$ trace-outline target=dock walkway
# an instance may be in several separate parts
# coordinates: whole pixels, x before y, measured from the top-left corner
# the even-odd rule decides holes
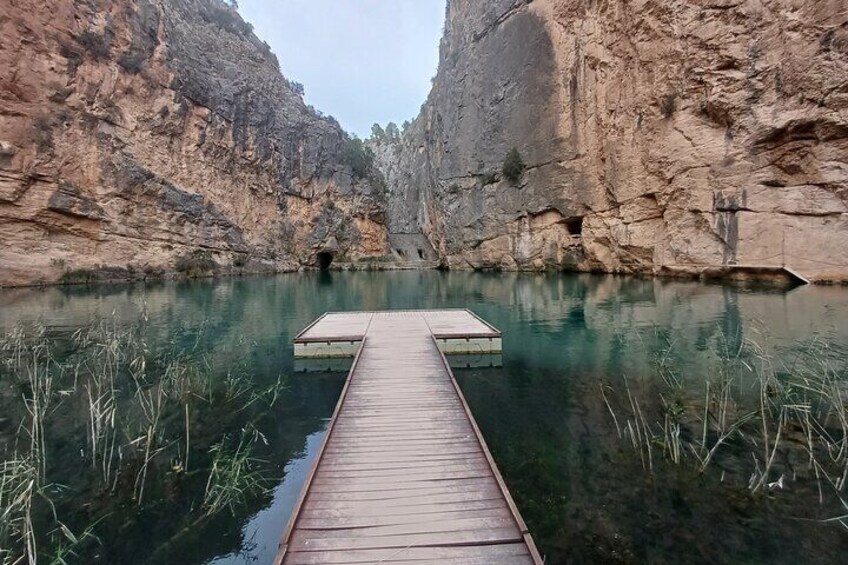
[[[360,345],[322,446],[282,540],[277,564],[362,563],[538,564],[542,561],[489,452],[441,350],[457,350],[457,343],[496,343],[500,349],[500,332],[466,310],[327,314],[299,335],[295,345],[353,341]]]

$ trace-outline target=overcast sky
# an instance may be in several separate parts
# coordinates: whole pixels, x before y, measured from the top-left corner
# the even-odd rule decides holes
[[[401,123],[416,116],[430,89],[430,81],[438,66],[438,47],[445,16],[445,0],[238,0],[240,14],[253,25],[258,36],[268,42],[279,59],[282,71],[287,78],[304,84],[306,101],[325,113],[336,117],[345,129],[366,138],[374,121],[384,125],[390,121]]]

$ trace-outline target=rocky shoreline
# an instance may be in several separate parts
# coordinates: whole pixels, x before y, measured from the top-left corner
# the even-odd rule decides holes
[[[750,284],[772,284],[783,287],[796,286],[800,284],[829,285],[848,285],[848,279],[819,279],[803,281],[796,275],[778,267],[762,268],[750,268],[734,266],[707,267],[693,266],[654,269],[649,271],[611,272],[600,269],[586,271],[554,269],[505,269],[497,267],[487,268],[449,268],[441,264],[420,264],[379,261],[361,261],[354,263],[335,263],[326,270],[312,265],[284,269],[240,267],[229,267],[219,268],[212,272],[189,274],[173,271],[143,272],[117,268],[95,269],[82,272],[69,272],[69,276],[49,282],[45,279],[23,284],[0,284],[0,289],[33,288],[172,281],[268,276],[296,273],[307,273],[415,271],[444,271],[504,273],[511,272],[531,275],[560,274],[588,274],[675,280],[695,280],[704,282]]]

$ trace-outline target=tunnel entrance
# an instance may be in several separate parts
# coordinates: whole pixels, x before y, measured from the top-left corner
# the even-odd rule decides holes
[[[331,265],[333,261],[333,254],[329,252],[319,252],[317,256],[317,262],[319,269],[323,271],[327,271]]]
[[[570,219],[566,221],[566,227],[570,235],[575,236],[582,236],[583,228],[583,217],[576,217]]]

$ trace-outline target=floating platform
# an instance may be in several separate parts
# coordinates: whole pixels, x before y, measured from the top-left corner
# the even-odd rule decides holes
[[[502,338],[500,332],[467,309],[455,310],[367,312],[325,313],[294,338],[294,358],[332,358],[355,357],[373,321],[388,316],[414,317],[423,321],[444,354],[497,354],[502,352]]]
[[[325,314],[294,340],[301,356],[342,355],[355,348],[355,358],[326,435],[282,539],[276,565],[360,563],[542,564],[541,558],[486,445],[445,358],[445,352],[498,353],[501,347],[501,333],[467,310],[343,313]]]

